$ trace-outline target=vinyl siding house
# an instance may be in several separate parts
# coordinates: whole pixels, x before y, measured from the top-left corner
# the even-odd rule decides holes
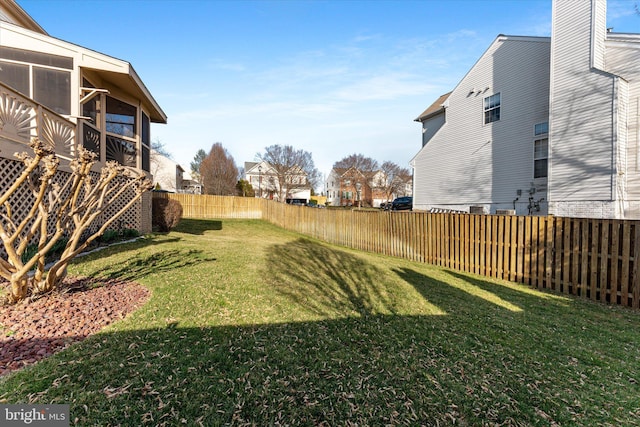
[[[153,176],[154,189],[158,190],[162,190],[170,192],[196,194],[202,194],[202,185],[198,182],[193,180],[189,172],[185,171],[184,168],[172,159],[165,156],[151,148],[151,172]]]
[[[638,132],[640,93],[640,34],[616,34],[606,29],[606,0],[554,0],[552,10],[552,34],[550,38],[499,35],[455,88],[435,101],[416,120],[422,124],[422,148],[411,162],[414,172],[414,209],[447,209],[491,213],[514,212],[520,214],[615,218],[640,218],[640,139]]]
[[[341,187],[341,181],[340,174],[336,169],[332,169],[325,180],[324,187],[324,191],[326,195],[327,199],[327,204],[330,206],[341,206],[341,195],[340,191]]]
[[[360,171],[353,167],[349,168],[333,168],[325,181],[325,189],[327,196],[327,202],[332,206],[372,206],[373,200],[373,193],[370,180]]]
[[[353,168],[333,168],[325,180],[324,189],[327,199],[327,203],[332,206],[353,206],[380,207],[383,202],[390,201],[397,197],[411,194],[411,185],[398,191],[393,191],[388,195],[387,175],[381,170],[374,172],[369,178],[363,173],[352,167]]]
[[[255,197],[280,201],[288,203],[295,201],[307,204],[311,196],[311,187],[308,181],[306,173],[300,167],[292,167],[286,174],[285,181],[280,189],[278,174],[275,168],[267,162],[262,161],[260,162],[245,162],[244,167],[245,171],[244,178],[253,188],[255,193]],[[282,190],[282,201],[279,190]]]
[[[171,159],[159,153],[155,150],[151,148],[151,171],[153,178],[154,189],[158,190],[162,190],[170,192],[178,192],[182,189],[184,177],[184,169],[178,164]]]
[[[32,137],[36,135],[54,146],[61,161],[61,171],[68,170],[65,162],[72,158],[79,145],[98,153],[99,159],[96,170],[107,161],[114,160],[122,164],[150,172],[150,123],[166,123],[167,117],[135,71],[130,63],[50,36],[14,0],[3,0],[0,4],[0,165],[3,172],[0,178],[0,191],[8,184],[10,176],[22,166],[13,159],[13,153],[31,150],[27,145]],[[126,218],[128,224],[144,232],[151,230],[151,195],[147,194]]]

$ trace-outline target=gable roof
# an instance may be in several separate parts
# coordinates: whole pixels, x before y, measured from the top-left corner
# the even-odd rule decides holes
[[[59,50],[63,49],[73,53],[67,56],[75,56],[78,60],[78,67],[98,75],[101,79],[117,88],[121,89],[139,99],[148,112],[150,120],[155,123],[167,123],[167,116],[129,62],[119,59],[49,35],[13,0],[0,0],[0,30],[9,32],[18,37],[23,37],[31,43],[37,44],[46,49],[54,47]],[[21,47],[14,42],[5,45],[9,47]]]
[[[440,113],[445,110],[444,104],[452,92],[449,92],[443,95],[442,95],[435,101],[421,114],[413,121],[421,122]]]
[[[13,0],[3,0],[0,4],[0,20],[11,23],[44,35],[48,35],[48,33],[23,9]]]

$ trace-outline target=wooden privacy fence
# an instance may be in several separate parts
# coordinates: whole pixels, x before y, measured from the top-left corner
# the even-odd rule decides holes
[[[640,308],[640,221],[551,217],[455,214],[417,212],[396,212],[319,209],[288,205],[261,199],[233,197],[170,194],[161,196],[178,200],[183,206],[185,218],[261,218],[282,227],[332,243],[367,251],[433,264],[462,271],[526,284],[536,288],[622,306]]]
[[[208,219],[241,218],[252,218],[259,219],[263,217],[262,212],[265,200],[261,199],[245,197],[234,197],[207,195],[167,193],[161,192],[153,192],[153,198],[171,198],[179,201],[183,208],[183,217],[187,218]]]

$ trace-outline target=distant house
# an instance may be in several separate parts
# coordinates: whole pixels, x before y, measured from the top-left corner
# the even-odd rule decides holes
[[[151,171],[153,178],[154,188],[164,190],[171,192],[176,192],[183,187],[182,185],[184,170],[181,166],[171,159],[163,155],[152,149],[151,152]]]
[[[182,193],[197,194],[203,194],[203,186],[198,180],[194,180],[189,172],[184,172],[182,182],[182,188],[178,191]]]
[[[327,198],[327,204],[331,206],[341,206],[341,193],[340,195],[341,185],[340,172],[334,168],[330,172],[325,180],[324,185],[324,192]]]
[[[301,168],[297,167],[290,168],[282,173],[279,173],[275,167],[266,162],[263,161],[259,162],[245,162],[244,167],[244,179],[249,182],[253,189],[256,197],[285,202],[298,201],[296,202],[308,203],[311,196],[311,186],[307,179],[307,175]]]
[[[440,208],[491,213],[507,210],[520,214],[615,218],[640,218],[640,136],[639,132],[640,80],[640,35],[615,33],[606,29],[606,0],[553,0],[552,37],[530,37],[499,35],[455,88],[432,103],[416,120],[422,124],[422,148],[411,161],[414,172],[414,209]]]
[[[332,206],[356,206],[360,205],[371,206],[371,188],[368,182],[369,180],[364,174],[355,168],[333,168],[325,181],[325,191],[327,195],[327,203]]]
[[[202,194],[202,184],[192,179],[189,173],[184,170],[178,163],[152,149],[151,154],[151,171],[153,178],[154,188],[164,190],[171,192],[181,193]]]
[[[150,172],[151,123],[166,123],[167,117],[135,71],[130,63],[51,36],[13,0],[3,0],[0,5],[0,160],[3,173],[0,179],[0,191],[9,184],[9,178],[18,166],[12,155],[16,152],[28,151],[27,143],[36,135],[55,148],[64,169],[79,145],[98,153],[98,168],[109,160]],[[151,199],[149,194],[122,219],[143,231],[151,231]]]
[[[357,206],[378,207],[384,202],[389,201],[396,197],[411,194],[411,183],[407,183],[408,187],[402,186],[400,191],[395,190],[389,191],[388,178],[386,174],[380,170],[368,175],[354,168],[333,168],[325,180],[324,189],[327,199],[327,203],[332,206]]]

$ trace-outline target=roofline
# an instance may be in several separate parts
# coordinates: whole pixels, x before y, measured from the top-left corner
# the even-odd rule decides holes
[[[635,49],[640,47],[640,34],[636,33],[616,33],[610,32],[606,34],[605,43],[609,43],[622,44],[626,47]]]
[[[423,122],[428,119],[440,114],[445,111],[445,104],[453,91],[447,93],[439,96],[421,115],[417,117],[414,121],[419,122]],[[437,109],[428,114],[424,113],[429,110],[433,105],[439,101],[439,100],[443,100],[440,104],[440,108]]]
[[[128,64],[129,75],[136,83],[140,88],[151,104],[157,111],[160,116],[162,121],[160,123],[166,124],[168,118],[166,114],[162,109],[135,70],[131,64],[126,61],[122,61]]]
[[[497,43],[501,41],[519,41],[538,42],[542,42],[551,43],[551,37],[527,36],[518,36],[499,34],[494,40],[484,51],[478,58],[456,85],[451,92],[452,93],[456,91],[471,72],[479,63],[484,57],[491,48]]]
[[[86,52],[90,52],[95,56],[99,56],[107,60],[104,62],[118,62],[120,66],[126,69],[126,72],[116,71],[97,68],[79,66],[82,68],[94,70],[97,72],[110,72],[120,74],[128,75],[131,80],[136,84],[150,105],[155,111],[157,118],[151,122],[167,124],[167,116],[137,73],[130,62],[114,57],[92,49],[49,35],[45,32],[42,33],[4,21],[0,21],[0,26],[4,25],[8,25],[23,31],[33,32],[38,34],[42,42],[50,42],[50,40],[44,40],[44,37],[54,40],[62,44],[72,46],[77,50]]]
[[[49,35],[35,20],[14,0],[3,0],[5,6],[14,16],[18,20],[19,26],[44,35]]]
[[[95,54],[111,60],[114,60],[119,62],[126,67],[128,76],[131,78],[140,89],[151,105],[157,112],[160,117],[160,121],[157,120],[152,122],[167,124],[167,116],[135,70],[130,62],[103,53],[65,40],[54,37],[51,37],[61,42],[75,46],[86,51],[89,51]],[[104,70],[88,67],[83,67],[85,68],[94,70],[98,72],[103,71],[110,71],[108,70]]]

